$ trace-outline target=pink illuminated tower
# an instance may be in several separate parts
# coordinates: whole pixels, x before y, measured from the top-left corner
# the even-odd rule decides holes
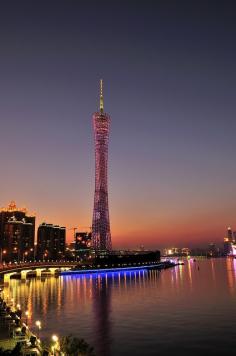
[[[93,248],[97,251],[111,251],[111,239],[109,215],[108,200],[108,184],[107,180],[108,148],[110,121],[110,116],[104,112],[103,89],[103,82],[101,79],[100,84],[100,111],[93,114],[93,121],[95,145],[95,184],[94,205],[92,227],[92,238]]]

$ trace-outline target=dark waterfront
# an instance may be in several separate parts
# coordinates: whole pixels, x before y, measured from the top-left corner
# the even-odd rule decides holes
[[[23,282],[19,280],[11,280],[9,287],[4,292],[14,298],[16,302],[21,304],[23,310],[29,310],[30,314],[28,322],[33,330],[36,320],[41,320],[42,326],[40,337],[50,337],[55,333],[59,335],[72,334],[84,338],[95,347],[96,355],[170,355],[177,354],[188,355],[192,353],[205,351],[210,355],[234,354],[236,346],[236,331],[235,327],[236,309],[236,259],[206,259],[186,262],[185,266],[180,266],[160,272],[156,271],[143,271],[76,276],[50,277],[42,280],[32,279]]]

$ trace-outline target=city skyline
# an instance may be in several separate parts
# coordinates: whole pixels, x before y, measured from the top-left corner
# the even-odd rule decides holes
[[[91,124],[91,114],[97,99],[97,83],[101,76],[104,80],[107,112],[112,112],[112,123],[109,168],[109,193],[113,248],[137,247],[142,244],[146,247],[157,248],[173,245],[180,246],[203,245],[213,241],[221,243],[226,227],[235,225],[236,192],[236,169],[234,165],[236,114],[234,94],[235,78],[235,51],[234,40],[236,32],[231,2],[224,6],[215,1],[214,6],[200,1],[191,4],[181,1],[177,12],[173,2],[141,2],[133,9],[131,2],[126,3],[125,10],[121,5],[104,2],[98,5],[85,4],[61,5],[60,0],[55,7],[51,4],[35,4],[35,8],[22,4],[15,4],[14,9],[7,4],[1,5],[3,17],[1,22],[2,46],[0,93],[0,113],[1,121],[0,144],[2,171],[0,178],[1,189],[0,206],[4,206],[13,200],[37,213],[37,225],[44,221],[56,223],[68,229],[68,237],[72,240],[74,226],[90,226],[93,203],[94,169],[93,134]],[[101,23],[101,17],[107,20]]]

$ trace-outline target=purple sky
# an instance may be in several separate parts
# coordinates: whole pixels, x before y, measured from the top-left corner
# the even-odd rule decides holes
[[[109,194],[111,226],[114,247],[135,247],[141,244],[150,247],[199,245],[213,241],[221,242],[228,224],[236,229],[236,167],[235,163],[236,141],[235,68],[236,58],[235,43],[236,33],[234,1],[98,1],[23,1],[0,3],[0,122],[0,160],[1,164],[0,187],[0,205],[4,206],[13,198],[19,206],[26,205],[29,209],[37,212],[37,223],[45,221],[72,227],[85,227],[91,225],[94,187],[94,154],[92,124],[92,113],[98,109],[99,78],[104,78],[105,110],[112,118],[109,152]],[[68,230],[68,238],[73,233]]]

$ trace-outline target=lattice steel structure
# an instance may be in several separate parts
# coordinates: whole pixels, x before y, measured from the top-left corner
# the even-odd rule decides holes
[[[110,130],[110,116],[104,112],[103,91],[103,83],[101,79],[100,84],[100,111],[93,114],[93,121],[95,145],[95,184],[94,205],[92,227],[92,238],[93,248],[97,251],[110,251],[112,247],[111,244],[111,239],[109,215],[108,200],[108,184],[107,180],[108,176],[107,172],[108,156],[109,128]]]

